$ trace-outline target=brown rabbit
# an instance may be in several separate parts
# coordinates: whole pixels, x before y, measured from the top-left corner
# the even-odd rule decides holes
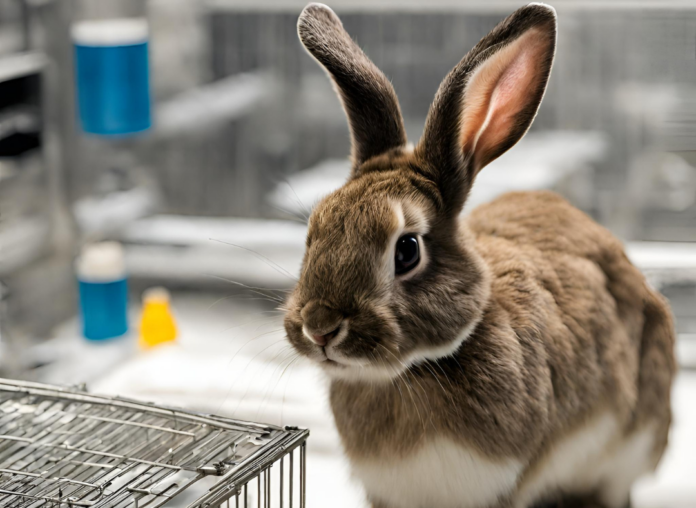
[[[345,185],[318,204],[311,215],[300,281],[287,303],[285,325],[290,342],[302,354],[317,362],[329,374],[331,408],[354,475],[361,481],[373,506],[381,508],[422,508],[527,507],[545,502],[591,500],[594,506],[621,508],[628,504],[631,484],[637,477],[655,468],[666,446],[670,421],[670,387],[675,370],[673,325],[669,307],[625,256],[620,241],[553,192],[513,192],[475,210],[465,221],[459,216],[475,176],[481,169],[516,143],[530,127],[545,91],[555,51],[556,11],[543,4],[530,4],[513,13],[475,46],[443,81],[431,107],[422,139],[415,148],[408,146],[396,96],[388,80],[349,37],[335,14],[326,6],[311,3],[301,14],[298,25],[300,40],[332,77],[348,116],[352,138],[352,174]]]

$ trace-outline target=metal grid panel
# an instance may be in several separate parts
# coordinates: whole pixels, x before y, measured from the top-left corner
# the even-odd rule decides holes
[[[35,508],[41,506],[156,508],[162,506],[213,507],[232,502],[237,506],[264,508],[305,507],[305,471],[307,430],[277,427],[171,409],[124,399],[91,395],[82,390],[64,389],[45,385],[0,379],[0,508]]]

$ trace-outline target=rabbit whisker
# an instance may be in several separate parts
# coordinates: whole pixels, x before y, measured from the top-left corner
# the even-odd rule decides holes
[[[284,388],[282,401],[281,405],[280,426],[283,427],[284,415],[284,409],[286,398],[287,392],[291,379],[292,374],[292,370],[296,364],[297,361],[301,359],[301,355],[297,354],[295,358],[291,362],[286,369],[290,369],[288,373],[288,379]]]
[[[280,273],[295,281],[298,281],[298,278],[290,273],[290,272],[275,262],[266,257],[259,253],[251,249],[238,245],[228,242],[212,238],[210,240],[226,245],[230,246],[249,252],[275,269]]]
[[[239,379],[246,373],[249,367],[254,361],[256,358],[272,347],[273,347],[282,342],[286,341],[285,336],[281,339],[273,342],[264,348],[259,351],[253,356],[250,358],[245,367],[240,375]],[[246,397],[248,395],[251,384],[250,382],[246,388],[243,395],[238,402],[232,414],[236,414],[239,408],[239,407]]]
[[[209,274],[208,277],[213,278],[227,282],[250,290],[250,292],[254,293],[268,299],[268,300],[277,302],[278,303],[284,303],[284,300],[277,295],[267,295],[261,291],[272,291],[262,288],[257,288],[240,283],[220,276]],[[236,295],[230,295],[231,297]]]
[[[426,431],[426,427],[425,422],[417,405],[419,405],[414,396],[415,390],[406,377],[402,376],[406,371],[398,372],[394,367],[390,365],[392,370],[396,375],[396,381],[403,380],[408,391],[410,397],[412,401],[412,405],[416,412],[421,422],[422,427],[424,432]],[[378,346],[382,346],[382,348],[393,356],[398,360],[386,347],[379,343]],[[386,361],[385,364],[389,364]]]
[[[382,344],[377,344],[380,346],[394,358],[398,362],[404,367],[403,374],[410,375],[420,388],[422,393],[419,397],[425,408],[426,404],[432,416],[432,406],[427,396],[426,391],[423,385],[420,381],[415,375],[412,368],[403,363],[397,356]],[[424,400],[428,402],[425,404]],[[407,379],[405,376],[403,379]]]
[[[273,383],[273,380],[279,370],[282,370],[281,375],[272,387],[267,388],[263,396],[262,401],[256,413],[255,420],[258,420],[260,414],[262,414],[268,402],[271,398],[278,384],[282,378],[282,372],[284,372],[284,365],[288,362],[292,360],[297,353],[295,352],[293,348],[288,345],[284,348],[268,362],[272,365],[282,355],[286,355],[283,359],[278,362],[271,374],[269,385]]]
[[[227,369],[233,363],[237,356],[247,345],[256,340],[264,336],[269,334],[276,333],[282,330],[282,329],[275,329],[258,335],[246,341],[234,354],[227,364]],[[217,411],[218,413],[225,404],[237,382],[241,378],[237,377],[238,378],[234,379],[221,403]],[[242,373],[243,374],[246,370],[251,361],[251,359]],[[275,344],[281,341],[279,341],[272,343]],[[280,340],[285,340],[284,338]]]

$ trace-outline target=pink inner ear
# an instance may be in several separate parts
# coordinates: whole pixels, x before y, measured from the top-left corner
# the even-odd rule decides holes
[[[537,83],[542,74],[537,72],[537,66],[543,57],[548,46],[547,40],[540,31],[532,29],[491,57],[477,69],[467,85],[464,96],[464,112],[462,124],[462,146],[467,151],[474,151],[476,171],[490,162],[489,157],[502,142],[513,132],[515,117],[533,98],[537,89]]]

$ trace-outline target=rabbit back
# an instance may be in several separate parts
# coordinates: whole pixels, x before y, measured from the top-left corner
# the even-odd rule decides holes
[[[511,321],[523,326],[535,326],[534,320],[560,319],[562,326],[576,338],[574,350],[559,349],[553,334],[540,334],[550,364],[557,370],[554,389],[559,411],[569,417],[583,413],[582,407],[594,407],[600,394],[610,402],[626,424],[639,425],[645,420],[669,420],[671,380],[676,367],[673,354],[674,332],[671,313],[662,296],[649,287],[643,275],[628,259],[620,241],[607,230],[552,191],[510,193],[477,208],[466,221],[476,240],[477,249],[491,271],[493,297],[508,311]],[[519,299],[523,279],[547,295],[548,307],[531,312]],[[580,392],[589,394],[584,400],[579,397]],[[567,383],[568,393],[561,382]]]
[[[670,388],[676,368],[673,351],[675,336],[670,310],[663,298],[648,286],[643,276],[629,261],[620,242],[605,229],[553,192],[512,192],[476,209],[466,221],[476,239],[477,248],[492,272],[492,299],[505,309],[519,337],[527,327],[538,330],[552,387],[547,443],[521,477],[516,497],[520,507],[552,489],[581,491],[602,485],[601,499],[608,506],[621,506],[626,502],[631,483],[640,475],[654,469],[666,446],[671,417],[670,406]],[[535,310],[523,296],[534,289],[546,294],[544,305]]]

